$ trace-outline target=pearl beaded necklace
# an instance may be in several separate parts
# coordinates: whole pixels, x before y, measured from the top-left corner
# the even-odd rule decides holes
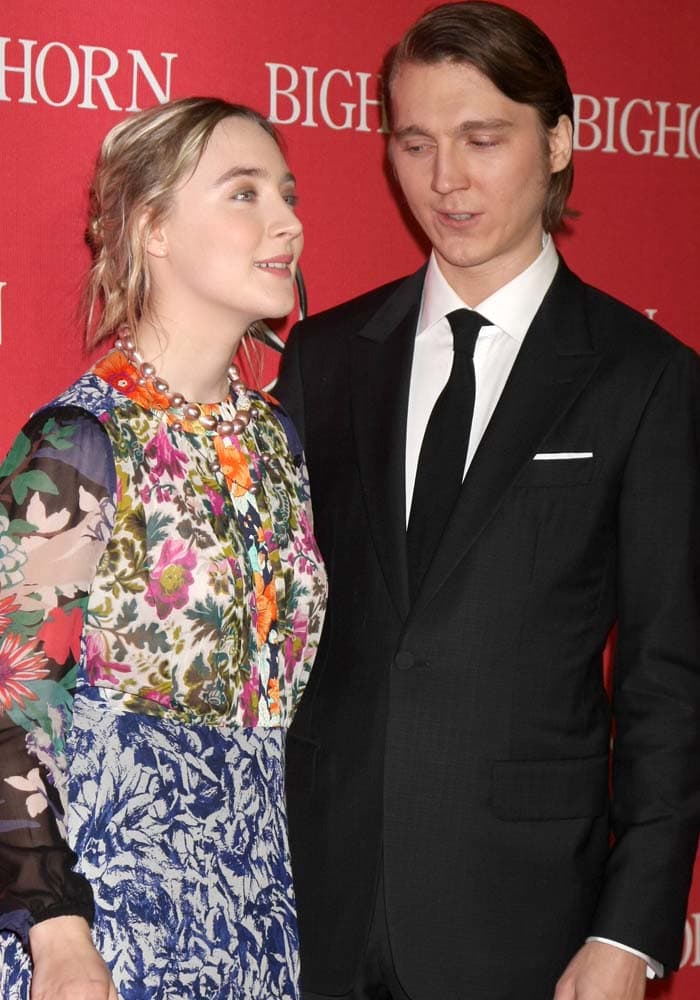
[[[131,337],[123,334],[115,342],[114,347],[123,353],[139,374],[139,384],[144,385],[150,382],[155,390],[168,399],[171,409],[188,421],[198,421],[205,430],[215,431],[219,436],[239,435],[248,425],[252,415],[252,404],[245,385],[241,378],[237,367],[233,364],[228,368],[227,375],[230,386],[236,396],[236,408],[234,417],[230,420],[226,420],[216,415],[204,413],[198,404],[189,402],[180,392],[171,392],[168,382],[158,375],[154,366],[141,358]],[[174,429],[181,430],[183,425],[177,418],[172,424]]]

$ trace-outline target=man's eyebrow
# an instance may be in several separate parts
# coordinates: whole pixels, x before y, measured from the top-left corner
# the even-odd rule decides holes
[[[392,130],[392,137],[396,139],[402,139],[411,136],[423,136],[429,138],[433,137],[432,136],[431,132],[423,126],[412,124],[401,128]]]
[[[513,122],[509,120],[500,118],[492,118],[490,119],[470,119],[462,122],[454,128],[450,130],[450,134],[457,135],[473,131],[502,131],[513,126]],[[432,138],[433,134],[429,128],[419,124],[412,124],[395,130],[392,134],[394,138],[399,140],[413,136],[420,136]]]
[[[472,131],[501,131],[513,126],[513,122],[507,119],[497,118],[491,118],[493,119],[467,120],[461,123],[453,131],[454,135]]]
[[[238,165],[230,168],[217,178],[214,185],[218,186],[241,177],[268,179],[270,176],[269,172],[263,168],[243,165]],[[281,184],[291,183],[296,184],[296,178],[294,174],[288,171],[281,178]]]

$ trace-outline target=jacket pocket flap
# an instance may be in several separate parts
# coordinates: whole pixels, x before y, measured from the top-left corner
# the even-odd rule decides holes
[[[589,758],[575,759],[527,761],[493,761],[491,805],[495,814],[503,820],[532,820],[561,819],[598,816],[605,811],[608,799],[608,756],[603,755]]]

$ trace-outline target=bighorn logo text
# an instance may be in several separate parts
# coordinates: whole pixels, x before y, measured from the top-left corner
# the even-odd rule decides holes
[[[15,43],[9,37],[0,37],[0,100],[29,104],[43,103],[60,109],[77,101],[78,108],[93,109],[103,105],[113,111],[138,111],[150,101],[139,103],[141,80],[160,104],[170,99],[172,61],[177,57],[177,53],[160,53],[163,64],[160,70],[161,78],[140,49],[128,49],[126,57],[104,47],[78,44],[75,49],[60,41],[50,41],[40,46],[38,40],[18,39]],[[124,94],[129,84],[130,102],[125,107],[118,103],[108,81],[119,84]]]
[[[575,148],[583,152],[598,150],[605,153],[624,152],[628,155],[700,159],[700,106],[692,109],[690,104],[640,98],[599,97],[578,93],[575,97]],[[376,74],[335,68],[324,71],[314,66],[297,66],[269,61],[266,65],[269,78],[269,118],[277,124],[300,124],[305,127],[324,125],[334,131],[386,132],[387,125],[381,102],[381,80]],[[369,97],[370,81],[375,96]],[[373,119],[368,122],[368,109]]]
[[[291,124],[301,120],[301,126],[318,127],[320,123],[333,130],[353,130],[359,132],[387,131],[381,97],[378,91],[379,77],[372,73],[334,68],[320,74],[319,67],[302,66],[303,84],[300,88],[300,73],[294,66],[273,62],[265,64],[269,72],[270,86],[269,119],[276,124]],[[372,108],[373,118],[372,125],[368,124],[368,108]],[[370,80],[376,96],[371,98],[368,93]]]
[[[699,128],[700,120],[700,106],[691,110],[691,104],[636,98],[621,103],[621,98],[607,96],[600,99],[591,95],[576,94],[575,99],[575,149],[583,151],[599,150],[604,153],[625,152],[634,156],[672,157],[679,159],[700,158]]]

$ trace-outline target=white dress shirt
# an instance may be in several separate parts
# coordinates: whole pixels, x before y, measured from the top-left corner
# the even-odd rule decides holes
[[[430,414],[449,377],[453,359],[453,335],[446,317],[454,309],[473,308],[491,323],[479,331],[474,354],[475,384],[475,402],[465,468],[466,473],[502,393],[524,338],[550,286],[558,267],[559,260],[552,238],[545,234],[541,253],[529,267],[480,303],[465,303],[453,289],[441,272],[433,252],[428,263],[417,327],[410,381],[406,436],[405,480],[406,484],[406,517],[408,523],[420,450]],[[588,938],[616,946],[641,958],[647,963],[647,978],[664,975],[662,965],[636,949],[608,939]]]
[[[541,253],[529,267],[480,303],[465,303],[446,281],[432,253],[428,264],[416,334],[409,392],[406,440],[406,516],[410,511],[420,449],[430,414],[449,377],[453,359],[453,336],[446,316],[453,310],[463,308],[475,309],[493,324],[480,329],[474,353],[475,383],[475,403],[465,469],[465,473],[494,411],[527,331],[555,275],[558,265],[558,256],[552,240],[546,235]]]

